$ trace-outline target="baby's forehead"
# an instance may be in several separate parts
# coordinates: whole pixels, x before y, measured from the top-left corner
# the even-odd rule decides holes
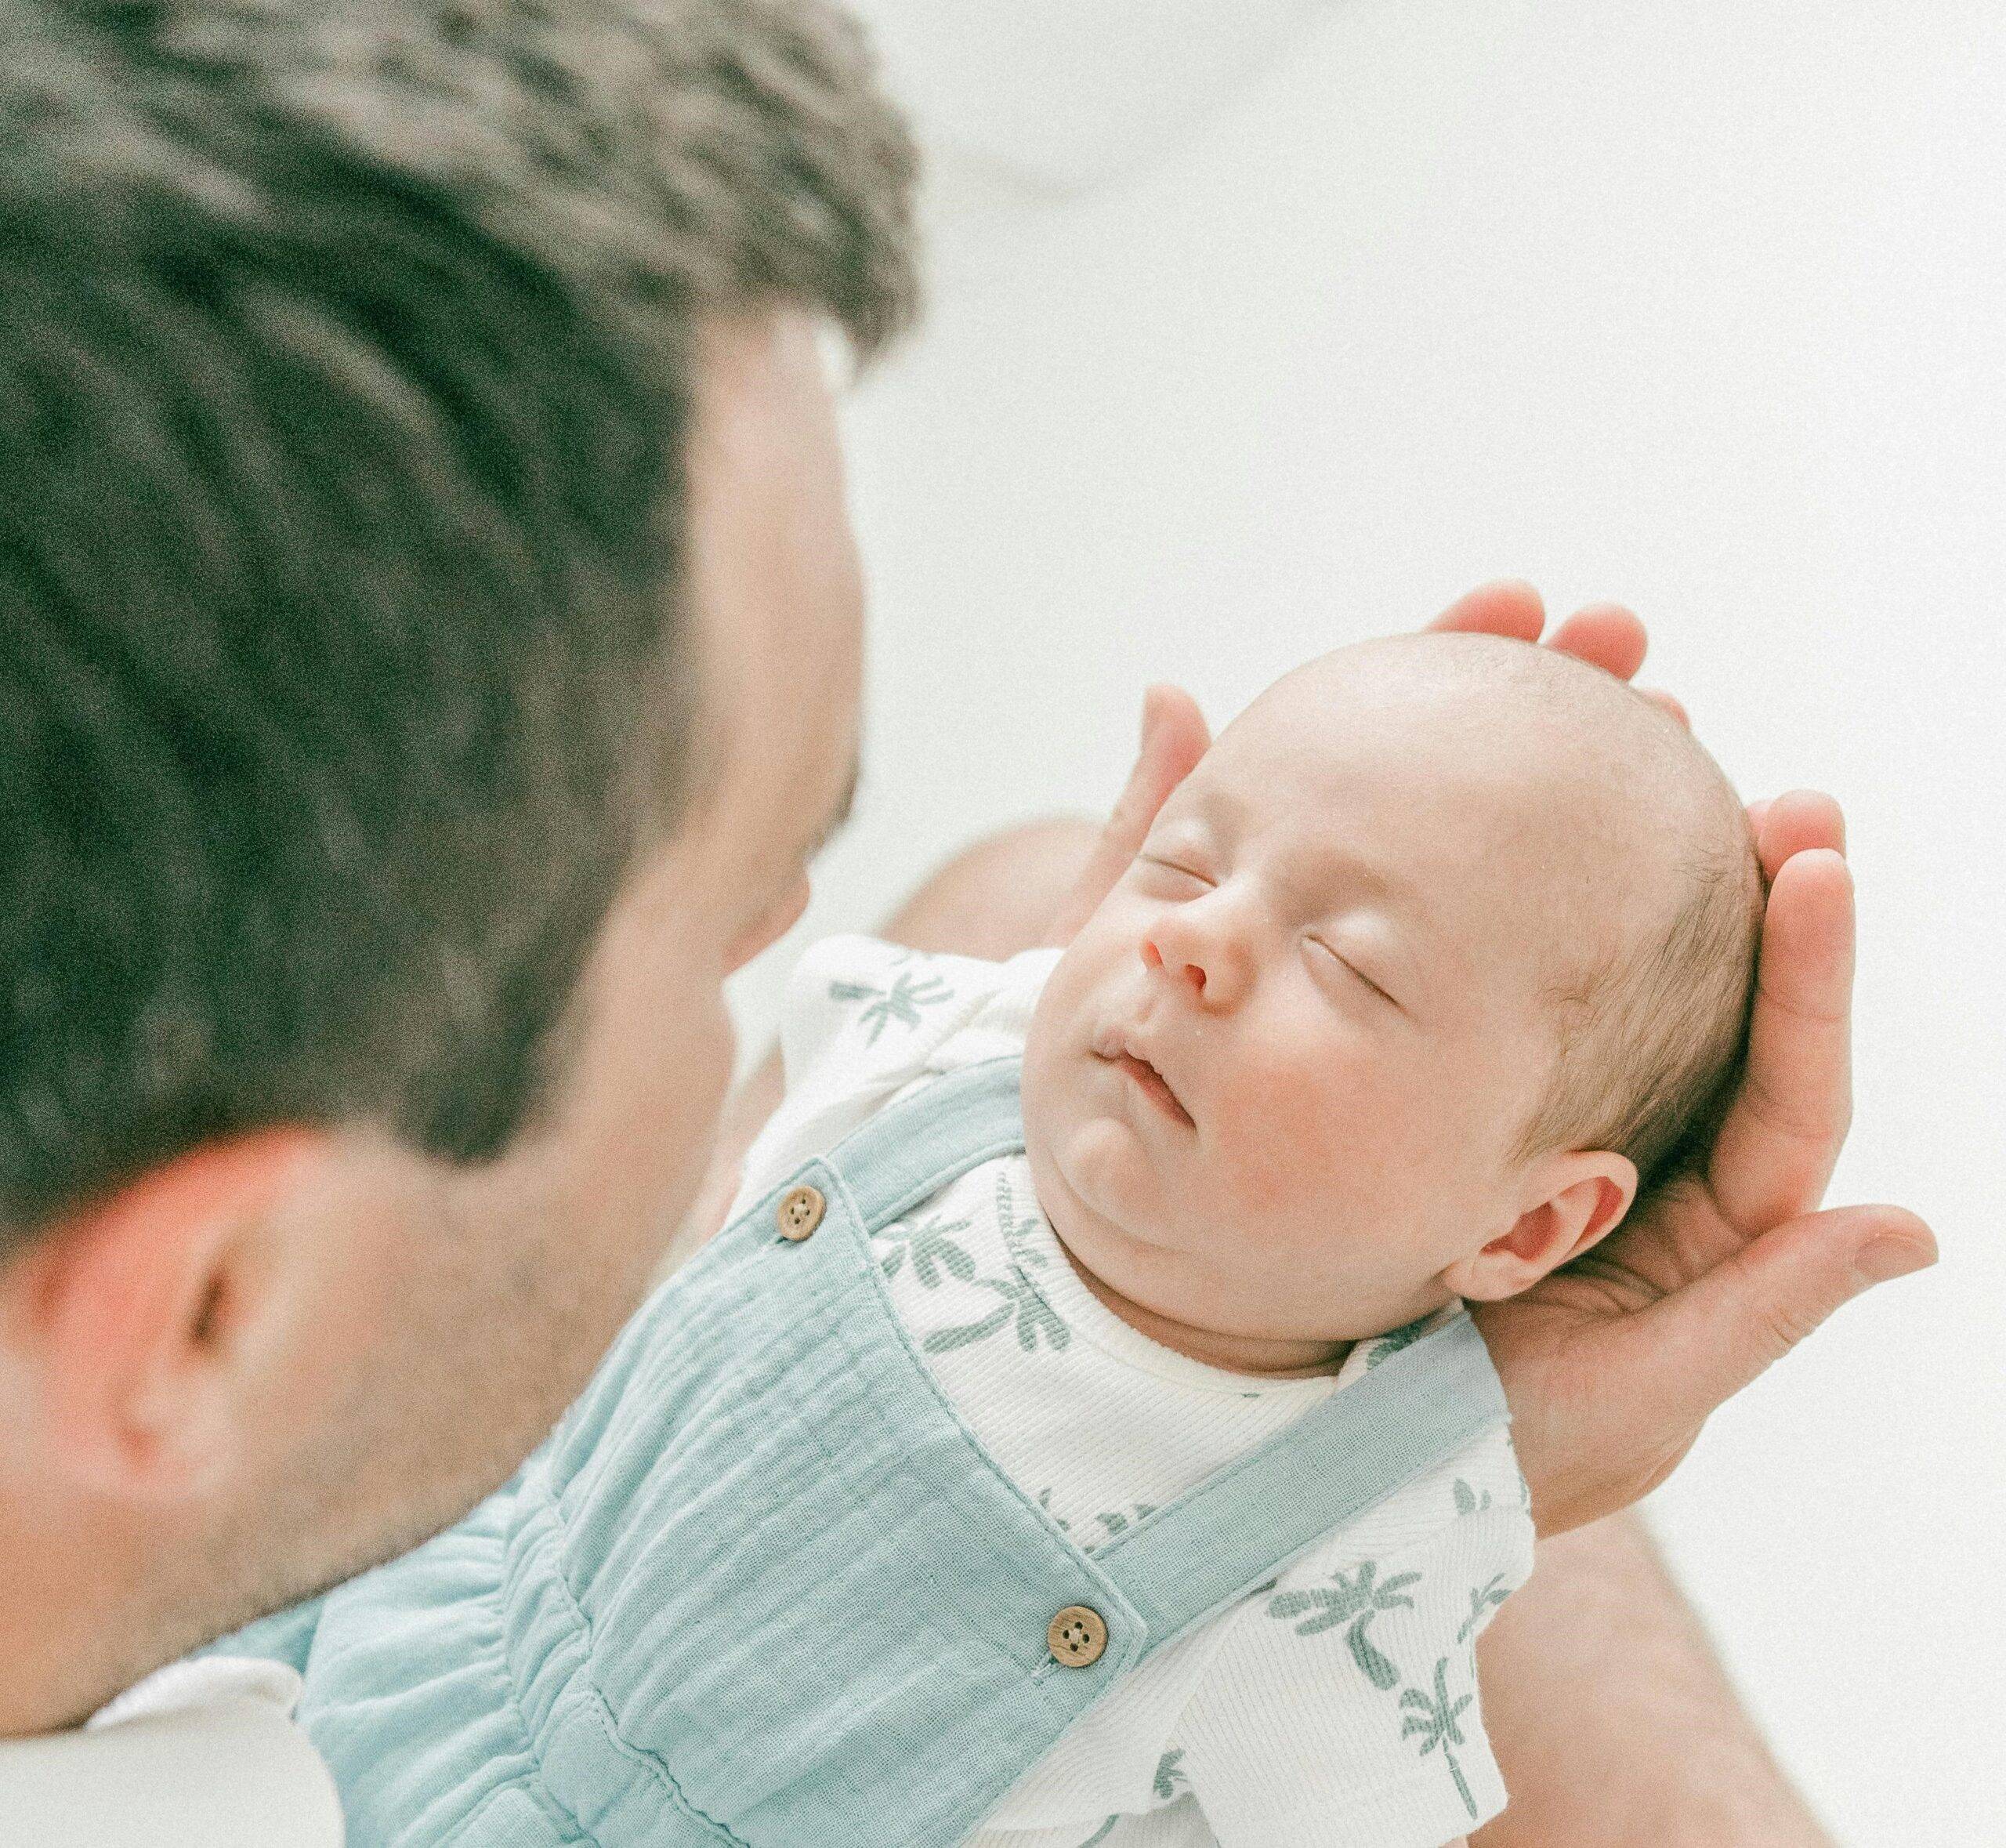
[[[1536,718],[1591,719],[1628,731],[1652,730],[1663,715],[1623,682],[1599,669],[1556,650],[1488,635],[1424,634],[1376,639],[1332,650],[1282,676],[1252,702],[1243,716],[1270,723],[1304,712],[1374,711],[1418,720],[1449,710],[1468,708],[1499,727],[1526,723]]]
[[[1233,723],[1192,774],[1174,810],[1200,817],[1235,811],[1312,848],[1327,834],[1340,852],[1305,855],[1309,870],[1325,861],[1332,879],[1350,876],[1346,853],[1355,850],[1455,897],[1458,882],[1541,882],[1549,898],[1603,915],[1631,894],[1668,890],[1691,848],[1733,853],[1746,842],[1739,802],[1716,766],[1675,719],[1610,675],[1555,651],[1490,636],[1428,635],[1364,644],[1324,656],[1277,681]],[[1482,908],[1464,906],[1471,928],[1481,926]]]
[[[1189,781],[1193,795],[1230,788],[1241,801],[1270,809],[1320,798],[1338,799],[1356,784],[1388,797],[1419,796],[1447,778],[1489,782],[1502,792],[1536,782],[1549,786],[1589,775],[1582,726],[1565,722],[1548,702],[1529,694],[1499,663],[1396,650],[1378,644],[1338,651],[1292,672],[1267,688],[1226,727]]]
[[[1612,675],[1552,650],[1487,636],[1432,634],[1385,639],[1338,650],[1313,661],[1273,683],[1227,729],[1200,771],[1255,781],[1277,771],[1266,799],[1281,803],[1319,768],[1380,766],[1417,784],[1432,775],[1489,776],[1497,789],[1538,803],[1603,793],[1611,782],[1675,799],[1701,784],[1725,788],[1718,769],[1676,721]]]

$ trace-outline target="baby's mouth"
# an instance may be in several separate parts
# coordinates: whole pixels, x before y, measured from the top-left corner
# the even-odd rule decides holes
[[[1166,1079],[1150,1060],[1132,1049],[1123,1037],[1116,1036],[1095,1045],[1095,1053],[1123,1071],[1164,1114],[1187,1128],[1195,1128],[1194,1121]]]
[[[1119,1061],[1153,1101],[1188,1128],[1196,1125],[1166,1081],[1153,1065],[1132,1055],[1124,1054]]]

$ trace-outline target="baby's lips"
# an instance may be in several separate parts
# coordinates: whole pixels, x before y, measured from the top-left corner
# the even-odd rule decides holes
[[[1097,1029],[1089,1040],[1089,1048],[1095,1056],[1112,1063],[1129,1058],[1147,1067],[1166,1090],[1180,1112],[1189,1121],[1193,1117],[1180,1089],[1158,1062],[1155,1044],[1148,1036],[1133,1027],[1111,1024]]]
[[[1186,1120],[1195,1125],[1195,1120],[1179,1086],[1164,1070],[1153,1057],[1139,1045],[1131,1043],[1125,1049],[1128,1056],[1147,1067],[1161,1085]]]

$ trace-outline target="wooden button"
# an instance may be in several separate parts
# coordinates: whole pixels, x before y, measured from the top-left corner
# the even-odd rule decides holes
[[[792,1241],[800,1241],[811,1236],[823,1219],[826,1208],[825,1198],[817,1188],[803,1184],[791,1188],[781,1199],[776,1214],[780,1236]]]
[[[1084,1669],[1096,1662],[1104,1653],[1108,1637],[1107,1627],[1099,1614],[1088,1607],[1074,1606],[1062,1609],[1052,1620],[1047,1636],[1051,1654],[1063,1665]]]

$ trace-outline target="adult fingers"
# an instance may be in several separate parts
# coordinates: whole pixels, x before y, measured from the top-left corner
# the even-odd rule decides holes
[[[1783,865],[1796,853],[1827,848],[1843,855],[1847,844],[1843,813],[1833,797],[1817,791],[1795,789],[1763,803],[1751,803],[1749,811],[1765,878],[1773,880]]]
[[[1068,942],[1121,877],[1136,853],[1164,803],[1210,745],[1209,730],[1192,696],[1178,687],[1158,684],[1146,692],[1137,759],[1097,843],[1051,926],[1046,941],[1056,944]]]
[[[1728,1221],[1747,1234],[1777,1224],[1816,1206],[1851,1122],[1849,1009],[1855,948],[1853,892],[1847,863],[1831,848],[1818,848],[1793,855],[1780,867],[1770,886],[1760,948],[1745,1074],[1710,1158],[1708,1179],[1714,1197]]]
[[[1694,1430],[1712,1411],[1748,1384],[1848,1300],[1879,1283],[1926,1266],[1937,1259],[1936,1241],[1921,1219],[1897,1206],[1870,1205],[1832,1209],[1787,1220],[1650,1308],[1610,1321],[1592,1339],[1604,1347],[1596,1372],[1645,1449],[1671,1435]]]
[[[1683,704],[1667,691],[1656,688],[1638,688],[1637,691],[1644,698],[1660,707],[1686,730],[1691,730],[1690,716]]]
[[[1647,648],[1647,634],[1641,621],[1625,607],[1612,602],[1587,605],[1568,618],[1549,639],[1548,644],[1628,681],[1638,670]],[[1522,580],[1503,579],[1481,585],[1457,600],[1428,625],[1428,630],[1488,633],[1530,643],[1539,642],[1544,625],[1544,604],[1536,588]],[[1667,696],[1653,695],[1675,711],[1683,712]]]
[[[1459,598],[1426,626],[1429,631],[1488,633],[1530,643],[1537,643],[1544,624],[1543,602],[1536,588],[1522,580],[1502,579],[1485,583]]]
[[[1101,850],[1119,856],[1115,877],[1139,848],[1169,793],[1187,776],[1211,745],[1210,730],[1193,696],[1179,687],[1158,683],[1146,692],[1137,761],[1104,832]]]
[[[1587,605],[1569,617],[1549,639],[1548,646],[1582,660],[1626,681],[1632,679],[1642,663],[1649,642],[1643,623],[1626,607],[1610,602]]]

